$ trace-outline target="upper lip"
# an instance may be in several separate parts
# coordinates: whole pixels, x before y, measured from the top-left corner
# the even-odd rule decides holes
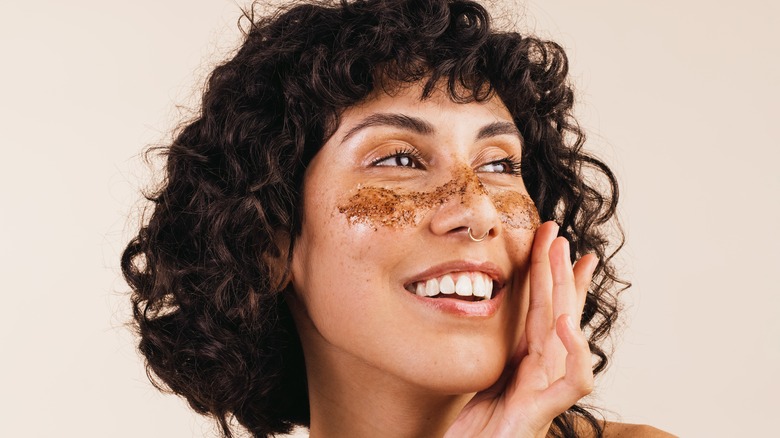
[[[404,282],[404,287],[417,282],[439,277],[447,274],[461,272],[480,272],[485,274],[491,278],[497,285],[498,289],[503,287],[506,279],[506,275],[502,271],[497,265],[491,262],[480,262],[461,260],[455,260],[436,265],[416,274]]]

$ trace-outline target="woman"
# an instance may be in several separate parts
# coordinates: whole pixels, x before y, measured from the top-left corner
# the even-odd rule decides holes
[[[582,151],[584,136],[571,115],[573,94],[566,82],[567,64],[563,50],[553,43],[493,30],[486,10],[471,1],[368,0],[327,5],[302,4],[259,20],[247,13],[251,26],[238,53],[211,74],[199,116],[184,126],[167,149],[166,182],[152,197],[152,214],[123,254],[122,269],[133,290],[134,315],[151,376],[158,386],[184,396],[196,411],[216,417],[225,436],[232,437],[231,416],[256,437],[288,432],[293,425],[308,426],[312,437],[359,436],[541,437],[546,436],[657,436],[654,428],[605,425],[577,402],[592,390],[593,375],[604,369],[608,358],[599,345],[617,317],[616,293],[622,284],[612,267],[605,227],[612,222],[617,200],[616,180],[605,164]],[[589,183],[586,172],[601,179]]]

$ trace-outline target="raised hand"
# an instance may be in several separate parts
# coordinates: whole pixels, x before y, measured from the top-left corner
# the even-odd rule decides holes
[[[545,437],[553,419],[592,391],[593,381],[590,353],[586,337],[578,327],[588,288],[598,260],[591,254],[583,256],[573,267],[570,261],[569,244],[564,237],[557,237],[558,225],[548,221],[537,230],[532,248],[530,272],[530,302],[523,335],[515,353],[502,376],[493,386],[476,394],[465,407],[445,435],[449,438],[475,437],[506,438]]]

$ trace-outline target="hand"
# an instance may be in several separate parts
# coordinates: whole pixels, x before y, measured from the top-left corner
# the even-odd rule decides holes
[[[570,261],[569,244],[564,237],[556,237],[559,227],[553,222],[547,222],[537,230],[532,248],[530,271],[530,303],[524,331],[516,352],[499,380],[491,387],[476,394],[461,412],[445,435],[449,438],[476,437],[494,438],[503,437],[545,437],[553,419],[592,391],[593,381],[590,350],[585,336],[579,328],[580,319],[593,272],[598,260],[593,254],[584,255],[573,267]]]

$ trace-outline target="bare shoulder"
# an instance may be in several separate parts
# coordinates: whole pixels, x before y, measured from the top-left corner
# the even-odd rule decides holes
[[[676,436],[658,429],[653,426],[622,423],[612,422],[604,422],[604,438],[674,438]]]

